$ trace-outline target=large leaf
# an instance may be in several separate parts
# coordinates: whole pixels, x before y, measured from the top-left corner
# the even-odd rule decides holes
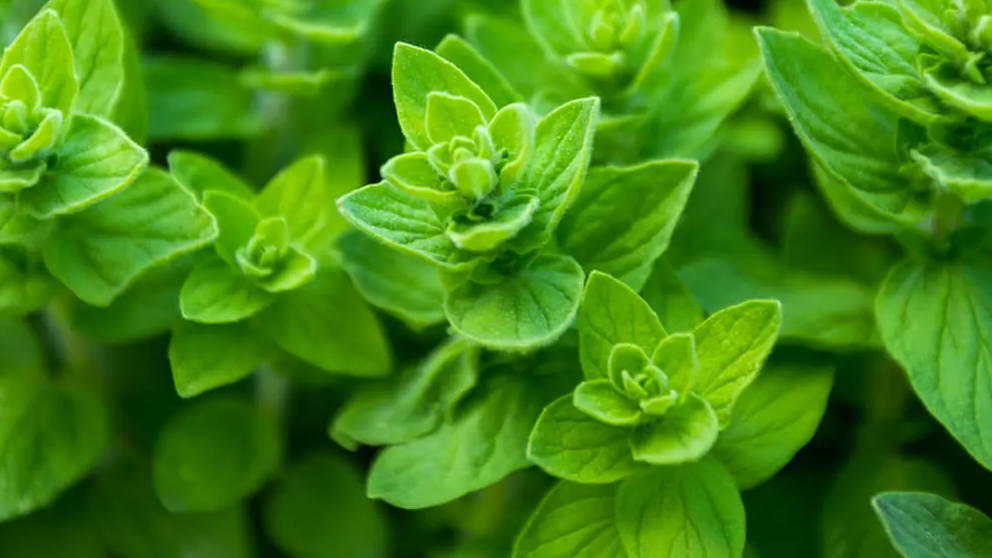
[[[510,473],[528,466],[525,450],[530,429],[545,402],[542,387],[528,377],[499,374],[467,400],[455,416],[430,435],[408,443],[390,447],[381,452],[373,464],[368,481],[368,497],[382,499],[398,507],[416,509],[442,504],[495,483]]]
[[[951,502],[937,495],[917,492],[889,492],[876,496],[873,500],[873,505],[895,546],[907,558],[924,558],[941,556],[951,558],[976,558],[992,555],[992,520],[977,509],[967,505]]]
[[[907,189],[907,180],[898,173],[902,162],[897,151],[896,132],[896,115],[865,97],[865,86],[856,81],[824,50],[798,35],[767,28],[758,28],[758,35],[764,54],[767,73],[784,105],[799,137],[818,163],[834,178],[845,181],[857,189],[872,192],[900,191]],[[891,138],[891,141],[877,141],[877,138]]]
[[[87,303],[106,306],[143,272],[174,257],[206,245],[216,233],[212,218],[166,173],[153,169],[146,172],[130,187],[123,192],[80,213],[61,219],[44,249],[45,262],[50,271]]]
[[[964,262],[904,262],[893,269],[883,285],[876,304],[876,315],[885,345],[894,357],[906,370],[914,390],[928,409],[974,457],[986,467],[992,469],[992,348],[989,341],[992,336],[992,266],[983,260]]]
[[[199,401],[183,409],[169,420],[159,435],[154,448],[153,467],[155,489],[162,504],[172,512],[196,512],[215,511],[230,507],[254,493],[277,470],[281,457],[281,442],[273,418],[263,412],[237,400],[218,399]]]
[[[549,344],[561,336],[570,325],[577,311],[584,276],[581,267],[570,257],[558,255],[541,255],[526,268],[493,284],[468,282],[449,292],[444,305],[446,314],[453,328],[465,337],[494,348],[521,350]]]
[[[28,513],[53,501],[58,494],[82,478],[96,463],[107,441],[108,422],[103,404],[84,389],[55,386],[41,380],[7,375],[0,378],[0,521]]]
[[[567,482],[561,482],[552,488],[527,522],[515,544],[512,558],[628,558],[621,542],[614,514],[616,485],[586,485]]]
[[[651,354],[658,343],[667,334],[651,307],[625,284],[606,274],[595,271],[590,276],[584,291],[578,321],[580,341],[580,359],[584,375],[587,379],[607,378],[609,356],[613,346],[619,343],[637,344],[646,354]]]
[[[721,432],[712,453],[727,467],[740,489],[751,488],[771,477],[789,462],[794,455],[811,439],[825,411],[832,384],[832,373],[829,368],[797,365],[780,365],[764,371],[754,383],[746,389],[734,407],[727,428]]]
[[[624,546],[630,558],[739,558],[743,554],[745,535],[745,517],[743,504],[729,473],[715,460],[705,459],[700,462],[669,467],[657,468],[630,478],[622,482],[617,493],[616,504],[617,523]]]
[[[645,285],[655,261],[665,250],[691,191],[698,167],[696,163],[688,161],[652,161],[632,167],[601,167],[591,170],[579,196],[559,227],[558,234],[562,249],[577,259],[586,271],[598,270],[611,275],[638,290]]]
[[[172,330],[168,354],[176,390],[181,397],[189,398],[215,388],[235,382],[245,377],[261,364],[268,355],[268,345],[245,323],[206,325],[181,320]]]

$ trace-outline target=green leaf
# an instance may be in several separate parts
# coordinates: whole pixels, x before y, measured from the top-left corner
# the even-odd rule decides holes
[[[472,45],[459,36],[449,34],[437,45],[435,52],[455,65],[486,92],[498,108],[523,100],[521,96],[492,63],[487,59]]]
[[[883,523],[895,547],[905,556],[913,558],[919,557],[942,556],[961,558],[976,558],[992,554],[992,520],[978,510],[968,505],[951,502],[937,495],[917,492],[887,492],[874,497],[872,503],[876,512]]]
[[[711,404],[719,419],[722,428],[728,424],[734,402],[756,377],[776,341],[781,324],[781,305],[776,301],[758,301],[746,302],[718,311],[693,330],[699,362],[699,372],[693,390]]]
[[[106,444],[108,435],[108,420],[102,403],[86,390],[53,385],[43,381],[9,374],[0,377],[0,478],[4,479],[0,489],[0,521],[26,514],[50,503],[63,491],[82,478],[97,462]]]
[[[916,60],[920,44],[905,28],[899,12],[893,5],[875,1],[865,1],[842,7],[833,0],[809,0],[810,12],[839,59],[854,76],[874,89],[876,96],[907,117],[920,122],[930,122],[938,116],[938,109],[933,102],[918,74]]]
[[[943,60],[930,67],[926,67],[923,71],[923,76],[929,89],[947,105],[985,122],[992,121],[992,98],[984,84],[976,84],[962,76],[958,64]]]
[[[425,118],[425,126],[428,137],[432,145],[447,142],[456,137],[460,136],[472,138],[476,128],[483,126],[487,123],[480,108],[472,101],[466,97],[456,96],[442,92],[435,91],[428,94],[427,99]]]
[[[625,284],[606,274],[594,270],[590,275],[583,294],[578,320],[580,359],[584,375],[587,379],[608,378],[608,358],[613,346],[619,343],[629,343],[638,346],[646,353],[650,354],[661,339],[667,335],[657,317],[645,301]]]
[[[639,466],[631,457],[628,429],[607,425],[577,409],[572,400],[573,396],[567,395],[556,400],[546,407],[535,424],[528,443],[527,457],[547,472],[557,477],[580,483],[611,483],[626,477],[637,471]]]
[[[37,219],[49,219],[55,216],[77,212],[124,189],[138,178],[147,167],[148,156],[145,150],[131,140],[115,125],[98,117],[77,115],[72,118],[67,137],[56,149],[57,161],[36,185],[22,192],[20,201],[24,210]]]
[[[467,98],[477,105],[487,121],[493,116],[498,108],[483,90],[456,66],[433,52],[405,43],[397,43],[393,54],[392,77],[394,99],[399,123],[405,137],[418,150],[425,151],[433,144],[429,139],[426,128],[427,101],[430,92],[440,92]]]
[[[368,480],[368,497],[382,499],[395,506],[407,509],[419,509],[444,503],[497,482],[510,473],[528,466],[525,454],[528,433],[544,402],[541,386],[533,380],[522,376],[498,374],[463,403],[454,417],[428,436],[383,450],[374,461]]]
[[[194,555],[203,558],[248,558],[252,557],[249,517],[244,509],[237,507],[209,513],[171,513],[162,507],[154,492],[149,465],[142,463],[140,467],[130,464],[109,469],[97,478],[91,499],[91,512],[99,523],[100,533],[114,555],[136,558],[171,558]]]
[[[365,497],[363,477],[355,466],[327,451],[310,455],[291,465],[275,485],[265,508],[265,527],[272,539],[287,555],[302,558],[312,558],[338,556],[353,558],[385,558],[388,542],[385,519],[379,509]]]
[[[468,282],[449,292],[444,305],[445,312],[453,329],[463,336],[487,346],[508,350],[520,350],[549,344],[561,336],[570,325],[578,309],[583,277],[581,267],[569,256],[546,254],[537,257],[529,266],[495,284]]]
[[[719,463],[711,458],[699,462],[670,467],[656,468],[623,481],[617,491],[616,502],[617,525],[629,558],[739,557],[743,554],[745,538],[745,514],[743,504],[731,477]]]
[[[559,227],[558,234],[562,250],[576,258],[587,272],[597,270],[611,275],[638,290],[645,284],[656,260],[667,249],[669,241],[690,193],[698,170],[698,164],[690,161],[651,161],[632,167],[599,167],[591,170],[579,196]]]
[[[764,55],[768,76],[785,106],[796,132],[816,161],[833,179],[845,181],[858,190],[879,192],[907,190],[908,181],[897,172],[902,163],[896,141],[880,142],[873,138],[896,138],[896,116],[864,97],[865,88],[853,78],[824,50],[798,35],[760,27],[757,32]]]
[[[334,269],[321,269],[314,280],[299,288],[281,295],[275,303],[256,317],[255,323],[266,335],[286,351],[326,371],[358,376],[379,376],[389,372],[391,365],[391,356],[382,326],[343,273]],[[347,322],[341,322],[341,316],[347,316]]]
[[[421,363],[398,378],[392,378],[380,384],[373,384],[359,391],[341,408],[332,425],[330,435],[344,445],[358,442],[369,445],[387,445],[408,442],[433,431],[454,412],[455,406],[478,381],[479,350],[469,342],[455,338],[438,348]]]
[[[417,328],[439,323],[445,319],[443,308],[443,286],[437,269],[420,259],[390,248],[357,231],[350,231],[339,238],[338,243],[342,258],[341,265],[349,275],[362,296],[372,304]]]
[[[234,505],[257,491],[276,470],[281,458],[281,442],[273,419],[262,412],[236,400],[217,399],[196,402],[184,408],[171,418],[160,433],[155,445],[153,459],[153,473],[155,490],[162,504],[169,510],[175,512],[193,512],[216,511]]]
[[[445,231],[445,225],[426,201],[385,183],[380,183],[366,186],[342,197],[337,201],[339,210],[346,219],[357,228],[391,247],[426,260],[441,267],[454,268],[460,263],[458,250]]]
[[[690,331],[696,326],[703,321],[703,311],[692,292],[675,272],[671,265],[664,257],[656,261],[654,268],[641,291],[641,296],[657,314],[661,322],[667,330],[674,332]]]
[[[512,558],[627,558],[617,529],[614,510],[617,485],[586,485],[567,482],[560,482],[551,489],[528,520],[514,546]]]
[[[27,68],[40,87],[42,106],[61,111],[66,118],[73,113],[73,106],[79,90],[79,86],[73,61],[73,50],[65,27],[54,10],[45,9],[29,22],[6,49],[0,62],[0,76],[5,76],[14,65],[21,64]]]
[[[194,152],[181,150],[174,150],[169,153],[168,157],[169,169],[178,182],[194,194],[198,199],[202,199],[204,194],[208,190],[221,191],[245,200],[253,198],[254,194],[249,186],[240,178],[211,158]]]
[[[236,382],[251,374],[268,356],[267,344],[245,323],[218,325],[203,325],[185,321],[181,321],[174,326],[170,340],[168,354],[176,391],[183,398],[193,397],[210,390]]]
[[[739,488],[746,491],[770,478],[789,462],[792,458],[813,436],[825,411],[833,380],[832,370],[826,366],[792,365],[771,366],[741,396],[733,409],[728,426],[721,432],[712,454],[719,459],[733,476]]]
[[[534,196],[516,196],[500,207],[497,213],[488,220],[480,223],[456,221],[449,222],[446,232],[450,239],[459,249],[475,252],[489,252],[497,249],[506,242],[514,237],[533,220],[533,216],[539,207],[539,202]]]
[[[185,319],[204,324],[219,324],[237,322],[253,316],[273,303],[275,299],[274,295],[260,288],[252,280],[217,257],[205,256],[193,269],[183,284],[180,294],[180,306],[182,315]]]
[[[927,408],[974,457],[987,468],[992,468],[992,414],[992,362],[988,340],[992,322],[992,268],[986,262],[978,260],[956,263],[906,261],[896,266],[885,280],[876,302],[876,315],[886,348],[906,370],[914,390]]]
[[[669,409],[659,421],[643,423],[635,427],[629,442],[634,460],[659,465],[671,465],[700,459],[713,447],[719,432],[719,423],[714,411],[706,401],[693,393],[689,393],[684,400]]]
[[[573,405],[588,416],[608,425],[617,426],[630,426],[636,424],[641,417],[641,411],[637,404],[615,388],[613,382],[607,379],[586,380],[578,385],[573,393]]]
[[[330,225],[334,201],[334,194],[331,190],[327,175],[325,158],[315,155],[302,158],[286,168],[273,178],[258,195],[255,204],[262,217],[284,217],[289,226],[292,240],[302,248],[317,254],[325,253],[330,247],[332,239]]]
[[[215,190],[209,190],[203,193],[202,200],[203,207],[213,216],[217,224],[217,234],[214,244],[217,254],[226,262],[233,267],[238,267],[236,255],[239,249],[245,246],[255,233],[256,228],[260,219],[258,214],[249,202],[225,191]]]
[[[964,152],[935,144],[931,144],[912,151],[911,155],[925,173],[937,183],[958,195],[967,204],[973,204],[992,197],[992,157],[984,152]]]
[[[210,216],[197,205],[194,199],[167,174],[156,169],[150,169],[143,174],[126,190],[82,212],[60,219],[52,236],[44,246],[44,261],[49,270],[83,300],[94,305],[107,305],[143,272],[182,254],[190,252],[209,243],[217,233]]]
[[[142,60],[143,77],[148,89],[149,125],[149,138],[158,141],[178,140],[201,141],[250,137],[261,131],[263,124],[255,112],[255,98],[252,91],[243,85],[236,70],[225,64],[193,58],[170,55],[157,55]]]
[[[53,0],[46,6],[58,13],[72,45],[76,74],[81,77],[75,111],[113,119],[115,109],[125,86],[125,40],[124,31],[112,0]]]
[[[690,333],[679,333],[670,335],[661,341],[655,349],[651,357],[651,362],[667,376],[670,388],[681,394],[689,393],[695,386],[696,379],[699,373],[699,362],[694,335]]]
[[[0,548],[3,548],[5,558],[33,558],[39,556],[57,556],[61,558],[104,558],[107,554],[107,550],[93,516],[89,509],[86,491],[78,490],[67,494],[51,505],[28,516],[0,524]]]
[[[585,98],[571,101],[557,108],[538,122],[536,127],[534,151],[529,159],[523,181],[529,189],[535,190],[540,203],[529,226],[521,232],[515,243],[524,247],[537,247],[544,243],[562,218],[578,194],[586,175],[592,151],[594,131],[599,117],[600,103],[598,98]]]

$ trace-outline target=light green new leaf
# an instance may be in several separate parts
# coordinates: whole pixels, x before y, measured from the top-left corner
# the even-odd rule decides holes
[[[629,441],[630,429],[607,425],[577,409],[573,403],[571,394],[556,400],[546,407],[535,424],[528,443],[527,458],[553,476],[576,482],[587,483],[611,483],[637,472],[639,465],[632,459]]]
[[[183,284],[180,294],[180,307],[182,315],[185,319],[204,324],[220,324],[240,321],[256,314],[274,302],[275,296],[259,287],[248,277],[219,258],[207,256],[193,268]]]
[[[717,461],[708,458],[696,463],[654,469],[625,480],[621,483],[616,495],[616,518],[621,537],[629,558],[740,558],[743,554],[745,538],[745,513],[742,501],[730,475]]]
[[[124,191],[82,212],[60,219],[52,236],[44,247],[44,261],[49,270],[83,300],[93,305],[107,305],[133,281],[148,269],[208,244],[217,233],[210,215],[196,204],[195,200],[167,174],[157,169],[149,169]]]
[[[740,395],[756,377],[776,341],[782,323],[780,302],[755,300],[742,303],[715,313],[693,330],[699,362],[699,371],[693,391],[708,401],[716,412],[722,428],[728,424],[733,405]]]
[[[690,161],[648,161],[633,167],[599,167],[591,170],[580,194],[558,228],[558,235],[562,250],[576,258],[586,271],[598,270],[611,275],[638,290],[646,283],[656,259],[667,249],[669,241],[690,193],[698,170],[698,164]]]
[[[866,87],[852,78],[838,62],[834,61],[828,52],[798,35],[767,28],[758,28],[757,33],[763,50],[768,76],[784,105],[799,137],[818,163],[834,178],[845,181],[858,190],[880,192],[906,190],[908,183],[898,172],[902,162],[897,151],[896,132],[896,115],[865,97]],[[892,141],[877,141],[877,138],[893,138]]]
[[[230,507],[254,493],[276,470],[281,459],[281,442],[274,420],[259,410],[237,400],[217,399],[194,402],[181,410],[169,420],[160,433],[155,445],[152,464],[155,490],[162,504],[173,513],[215,511]]]
[[[425,120],[426,132],[432,144],[445,143],[458,136],[472,138],[477,127],[486,125],[486,121],[479,107],[469,99],[464,97],[451,95],[447,93],[434,91],[428,94]]]
[[[578,320],[580,359],[584,375],[588,379],[607,378],[609,356],[614,344],[629,343],[640,347],[649,355],[661,339],[667,335],[657,317],[647,303],[625,284],[606,274],[594,270],[590,275],[583,294]]]
[[[380,376],[390,372],[391,356],[382,326],[373,312],[364,302],[343,273],[334,269],[321,269],[314,280],[299,288],[281,295],[276,302],[254,318],[254,323],[284,350],[326,371],[358,376]]]
[[[412,327],[419,328],[441,322],[445,319],[443,308],[444,291],[438,269],[420,259],[390,248],[358,231],[350,231],[339,237],[338,244],[342,258],[341,264],[365,299],[374,305],[406,322]]]
[[[497,482],[510,473],[528,466],[525,450],[530,429],[545,402],[542,387],[531,378],[503,373],[495,376],[460,407],[456,415],[432,434],[405,444],[392,446],[381,452],[373,463],[368,482],[368,497],[384,500],[395,506],[407,509],[419,509],[444,503]]]
[[[58,13],[72,45],[76,74],[81,77],[75,111],[112,119],[126,81],[124,56],[125,52],[125,33],[112,0],[53,0],[46,6]]]
[[[119,127],[101,118],[85,115],[75,115],[67,136],[56,148],[57,161],[34,187],[29,188],[21,193],[21,204],[26,212],[39,219],[49,219],[55,216],[77,212],[126,188],[147,168],[148,156],[145,150],[128,138]]]
[[[887,492],[874,497],[872,503],[895,547],[907,558],[947,557],[952,558],[978,558],[992,555],[992,520],[977,509],[967,505],[949,501],[937,495],[918,492]]]
[[[992,197],[992,156],[985,151],[969,152],[950,148],[934,143],[912,150],[911,155],[925,173],[937,183],[958,195],[967,204],[973,204]]]
[[[674,405],[659,421],[642,423],[635,428],[630,439],[630,445],[634,460],[655,465],[670,465],[699,460],[713,447],[719,432],[719,424],[715,413],[708,403],[694,393],[689,393],[684,401]]]
[[[526,248],[534,248],[543,244],[562,218],[578,194],[586,175],[592,151],[594,132],[599,117],[600,103],[599,98],[585,98],[571,101],[557,108],[538,122],[535,132],[534,150],[529,159],[523,180],[526,187],[535,191],[540,203],[529,225],[520,234],[514,243]]]
[[[473,45],[456,35],[448,34],[438,45],[435,50],[438,54],[454,64],[487,93],[497,107],[501,107],[523,100],[520,95],[493,64],[478,51]]]
[[[240,178],[213,159],[194,152],[181,150],[174,150],[168,154],[169,169],[178,182],[192,193],[199,199],[203,198],[204,193],[208,190],[215,190],[224,192],[245,200],[251,199],[254,195],[250,187]]]
[[[4,76],[15,64],[21,64],[27,68],[40,87],[42,106],[59,110],[67,118],[73,111],[73,106],[79,90],[73,59],[72,45],[65,28],[55,11],[47,9],[42,11],[25,26],[14,40],[4,51],[0,64],[0,76]]]
[[[434,431],[454,410],[456,405],[477,382],[479,350],[466,340],[455,338],[434,351],[425,361],[398,378],[391,378],[380,384],[371,385],[355,394],[340,410],[331,427],[330,435],[346,447],[358,442],[369,445],[387,445],[408,442]]]
[[[170,340],[168,354],[176,391],[183,398],[194,397],[212,389],[236,382],[247,376],[261,364],[268,355],[268,344],[255,333],[248,324],[242,323],[218,325],[203,325],[186,321],[181,321],[174,326]]]
[[[107,441],[108,421],[102,403],[84,389],[51,385],[42,380],[8,374],[0,378],[0,494],[0,521],[29,513],[52,502],[58,494],[82,478],[96,463]]]
[[[255,205],[262,217],[284,217],[289,227],[292,239],[303,248],[316,254],[324,253],[331,247],[330,224],[334,206],[334,194],[331,190],[327,175],[325,158],[315,155],[302,158],[284,169],[270,181],[258,195]]]
[[[582,381],[575,389],[573,393],[573,405],[579,410],[597,421],[614,426],[630,426],[636,423],[641,417],[641,410],[637,403],[616,388],[611,380],[604,379]],[[627,344],[622,347],[632,347]],[[614,357],[618,354],[614,351]]]
[[[393,93],[399,123],[405,137],[418,150],[425,151],[433,144],[428,137],[426,126],[427,101],[430,92],[440,92],[467,98],[476,104],[487,121],[493,116],[498,108],[483,90],[456,66],[436,53],[405,43],[396,43],[393,55],[392,73]]]
[[[531,516],[515,543],[512,558],[627,558],[617,529],[614,509],[617,485],[588,485],[566,482],[560,482],[551,489]]]
[[[992,346],[988,341],[992,335],[992,267],[985,261],[951,263],[907,261],[896,266],[885,280],[876,303],[876,315],[885,346],[907,372],[914,390],[928,409],[974,457],[987,468],[992,468]]]
[[[441,267],[456,267],[458,263],[458,250],[445,231],[445,225],[427,202],[386,183],[364,186],[338,199],[338,210],[352,225],[391,247],[424,259]]]
[[[249,201],[227,192],[219,190],[208,190],[202,194],[202,205],[215,219],[217,227],[217,233],[214,245],[217,255],[233,268],[238,268],[237,253],[241,248],[246,246],[255,233],[260,217]]]
[[[490,347],[511,350],[521,350],[549,344],[561,336],[570,325],[578,309],[584,275],[578,263],[568,256],[546,254],[538,257],[525,268],[495,284],[468,282],[449,292],[444,304],[445,312],[453,329],[463,336]]]
[[[798,365],[779,365],[766,370],[741,396],[734,407],[727,428],[721,432],[712,454],[721,461],[734,478],[739,488],[745,490],[753,487],[770,478],[789,462],[792,458],[813,436],[825,411],[834,376],[829,368]]]
[[[352,558],[385,558],[388,542],[385,518],[376,505],[365,497],[363,477],[354,465],[328,452],[312,454],[293,464],[279,478],[265,507],[265,527],[273,541],[289,556],[300,558],[315,558],[337,556]]]

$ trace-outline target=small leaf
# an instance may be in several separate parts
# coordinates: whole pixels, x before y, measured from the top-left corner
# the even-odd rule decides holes
[[[431,92],[439,92],[467,98],[478,106],[487,122],[493,116],[498,108],[482,89],[470,79],[456,66],[433,52],[405,43],[397,43],[393,55],[392,75],[393,91],[399,123],[404,135],[411,144],[420,151],[425,151],[433,144],[427,135],[426,120],[428,97]]]
[[[619,343],[629,343],[638,346],[646,353],[650,354],[661,339],[666,336],[666,332],[649,306],[630,288],[616,279],[595,270],[590,276],[584,291],[578,321],[580,345],[580,359],[586,379],[608,378],[608,358],[613,346]]]
[[[571,481],[585,483],[612,483],[638,471],[638,464],[633,461],[628,440],[630,430],[605,424],[585,414],[576,408],[572,401],[572,395],[558,398],[544,409],[531,432],[527,450],[528,459],[552,475]]]
[[[195,200],[168,175],[156,169],[150,169],[144,173],[126,190],[80,213],[61,218],[52,236],[44,246],[44,261],[50,271],[87,303],[106,306],[144,272],[171,259],[199,248],[210,242],[217,233],[211,217],[196,204]]]
[[[476,128],[486,125],[486,121],[480,108],[468,98],[435,91],[428,94],[425,121],[426,131],[431,144],[445,143],[458,136],[472,138]]]
[[[515,236],[532,221],[533,217],[539,206],[539,201],[531,196],[519,196],[499,208],[498,212],[488,220],[480,223],[452,221],[446,231],[448,236],[459,249],[474,252],[488,252],[496,249]]]
[[[4,51],[0,64],[0,76],[5,76],[14,65],[20,64],[27,68],[38,84],[41,92],[42,106],[59,110],[65,118],[70,115],[79,90],[79,85],[73,60],[73,49],[65,27],[54,10],[44,9],[31,20]]]
[[[291,238],[303,248],[318,254],[325,252],[331,247],[330,224],[334,198],[330,183],[327,179],[326,162],[322,156],[308,156],[300,159],[283,170],[272,179],[258,195],[255,205],[262,217],[284,217],[289,226]]]
[[[148,156],[145,150],[131,140],[115,125],[98,117],[77,115],[72,118],[68,134],[61,144],[56,147],[57,162],[37,185],[22,192],[20,200],[25,211],[39,219],[49,219],[57,215],[77,212],[124,189],[138,178],[147,167]]]
[[[693,391],[710,403],[719,418],[722,428],[727,424],[735,401],[756,377],[776,341],[781,325],[781,305],[776,301],[759,301],[746,302],[720,311],[711,316],[693,331],[699,362],[699,372]]]
[[[218,190],[207,190],[202,197],[203,207],[213,216],[216,221],[218,233],[214,243],[217,254],[228,264],[233,268],[238,268],[237,252],[248,243],[254,234],[260,218],[258,214],[249,202],[233,194]]]
[[[391,357],[383,329],[376,316],[360,297],[343,273],[334,269],[321,269],[314,280],[299,288],[281,295],[274,304],[256,317],[255,324],[284,350],[326,371],[359,376],[379,376],[389,372],[391,365]],[[342,324],[340,316],[347,316],[347,322]]]
[[[699,165],[688,161],[652,161],[632,167],[599,167],[591,170],[579,196],[559,227],[558,234],[562,250],[576,258],[587,271],[597,270],[612,275],[638,291],[646,283],[655,261],[665,251],[692,188]]]
[[[26,514],[50,503],[63,491],[79,480],[95,465],[106,444],[109,424],[103,404],[87,391],[56,386],[40,380],[7,374],[0,378],[0,479],[0,521]]]
[[[887,492],[874,497],[872,503],[876,512],[883,523],[894,545],[903,555],[911,558],[935,556],[944,556],[958,558],[976,558],[992,554],[992,520],[978,510],[968,505],[951,502],[937,495],[917,492]]]
[[[703,311],[693,293],[679,277],[671,265],[665,258],[657,260],[653,270],[640,293],[643,298],[657,314],[661,322],[667,330],[675,332],[691,331],[697,325],[703,321]]]
[[[548,254],[539,256],[525,268],[495,284],[468,282],[449,292],[444,304],[445,312],[452,326],[459,334],[489,347],[520,350],[549,344],[561,336],[571,323],[578,309],[583,277],[582,270],[574,260],[566,256]]]
[[[463,404],[456,416],[430,435],[404,444],[389,447],[379,454],[373,464],[368,480],[368,497],[382,499],[395,506],[407,509],[418,509],[445,503],[495,483],[507,475],[528,465],[525,455],[527,435],[545,400],[541,387],[525,377],[503,374],[494,376],[491,381]]]
[[[245,200],[253,198],[254,194],[250,188],[237,176],[209,157],[191,151],[175,150],[168,154],[169,169],[178,182],[195,195],[198,199],[202,199],[204,194],[208,190],[221,191]]]
[[[173,513],[214,511],[229,507],[254,493],[277,469],[281,456],[281,443],[274,421],[260,411],[236,400],[202,400],[187,406],[171,418],[159,435],[155,445],[153,460],[153,472],[155,489],[162,504]]]
[[[745,514],[743,504],[731,477],[719,463],[712,459],[705,459],[700,462],[671,467],[656,468],[623,481],[618,489],[616,499],[616,518],[621,537],[629,558],[742,557],[745,540]]]
[[[528,520],[514,546],[512,558],[627,558],[616,526],[615,501],[616,485],[586,485],[567,482],[560,482],[551,489]]]
[[[695,337],[689,333],[672,334],[662,340],[655,349],[651,358],[652,363],[662,371],[667,376],[670,388],[680,394],[687,393],[695,387],[696,378],[699,372],[699,361],[696,348]]]
[[[779,365],[763,372],[755,382],[745,390],[734,407],[727,427],[721,433],[712,453],[728,468],[740,489],[747,490],[770,478],[789,462],[792,458],[813,436],[825,411],[832,384],[833,374],[829,368],[794,365]]]
[[[176,391],[183,398],[194,397],[212,389],[236,382],[247,376],[263,362],[267,355],[267,345],[247,324],[203,325],[180,320],[172,330],[168,354]]]
[[[637,423],[641,416],[641,411],[637,404],[615,388],[611,380],[604,379],[584,381],[577,386],[573,394],[573,403],[576,408],[590,417],[608,425],[617,426],[630,426]]]
[[[216,257],[207,256],[195,266],[183,284],[180,296],[180,306],[182,315],[185,319],[204,324],[220,324],[240,321],[257,314],[275,301],[274,296],[261,288],[239,271],[231,268],[227,263]]]
[[[481,87],[490,97],[498,108],[523,100],[521,95],[516,92],[499,70],[472,45],[459,36],[448,34],[438,45],[435,50],[438,54],[458,67],[473,81]]]
[[[388,544],[387,530],[384,516],[377,506],[365,497],[363,477],[354,465],[326,451],[310,455],[291,465],[275,485],[265,508],[265,527],[272,539],[287,555],[299,557],[338,556],[353,558],[385,558]]]
[[[719,424],[715,413],[706,401],[693,393],[689,393],[684,400],[671,407],[658,421],[642,423],[635,428],[630,440],[633,458],[638,461],[659,465],[669,465],[698,460],[707,453],[716,441],[719,430]]]

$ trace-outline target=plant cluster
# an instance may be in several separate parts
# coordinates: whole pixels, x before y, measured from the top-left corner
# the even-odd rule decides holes
[[[992,556],[992,495],[977,491],[992,462],[992,12],[983,0],[775,0],[744,13],[714,0],[0,0],[0,335],[0,556],[9,557],[579,558],[980,557]]]

